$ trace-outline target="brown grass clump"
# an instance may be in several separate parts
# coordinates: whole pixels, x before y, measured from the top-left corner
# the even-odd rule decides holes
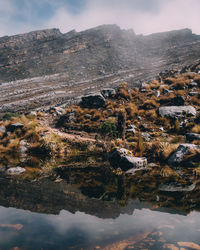
[[[159,104],[154,100],[147,100],[147,102],[146,100],[142,106],[143,109],[148,109],[146,110],[158,108],[159,106]]]
[[[162,142],[161,145],[161,150],[162,148],[161,153],[161,155],[160,155],[163,161],[164,159],[164,161],[167,160],[170,156],[170,155],[176,151],[179,145],[179,143],[175,144],[171,144],[166,142]]]
[[[149,110],[145,112],[146,116],[146,119],[147,117],[149,121],[156,121],[154,120],[158,118],[158,116],[156,110],[152,109],[153,110]]]
[[[153,80],[153,81],[148,84],[150,85],[148,85],[150,89],[159,89],[159,88],[161,84],[158,80]]]
[[[192,128],[191,132],[196,133],[200,133],[200,125],[198,124],[197,124]]]
[[[200,106],[200,99],[196,98],[198,97],[193,96],[192,98],[191,96],[190,102],[194,105]]]
[[[126,100],[131,100],[132,98],[132,96],[128,89],[127,84],[128,83],[122,83],[120,88],[118,89],[116,97],[117,95],[118,99],[122,98]]]
[[[130,120],[131,120],[138,114],[138,110],[136,105],[133,103],[128,103],[125,108],[127,114],[127,118]]]

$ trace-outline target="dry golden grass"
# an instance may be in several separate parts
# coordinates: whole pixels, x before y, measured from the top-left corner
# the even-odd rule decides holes
[[[161,150],[162,148],[161,152],[161,156],[164,161],[168,159],[170,155],[176,151],[179,145],[179,143],[175,144],[171,144],[166,142],[162,142],[161,145]]]
[[[200,106],[200,99],[198,99],[198,98],[194,96],[190,98],[190,100],[191,104],[195,105]]]
[[[149,88],[152,89],[159,89],[159,88],[161,84],[162,83],[157,80],[154,80],[148,84]]]
[[[154,109],[159,107],[159,104],[154,100],[147,100],[147,102],[146,100],[142,106],[143,109]]]
[[[127,103],[125,107],[126,113],[127,113],[127,117],[130,121],[131,120],[138,114],[138,110],[136,105],[133,103]]]
[[[192,128],[191,132],[196,133],[200,133],[200,125],[198,124],[197,124]]]

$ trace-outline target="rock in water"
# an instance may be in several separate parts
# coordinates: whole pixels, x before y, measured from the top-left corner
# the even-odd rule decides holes
[[[176,166],[180,165],[184,163],[186,164],[188,163],[184,161],[184,158],[189,154],[190,150],[196,150],[200,151],[200,146],[193,144],[180,144],[176,151],[175,151],[169,159],[168,161],[169,165]],[[189,165],[191,165],[189,161],[188,164]]]
[[[27,170],[25,168],[19,167],[12,167],[14,168],[9,168],[6,172],[7,174],[12,175],[18,175],[23,173]]]
[[[167,106],[165,107],[160,107],[159,110],[159,115],[163,117],[176,118],[184,117],[185,115],[192,116],[196,116],[196,109],[194,107],[190,106]]]
[[[106,103],[106,101],[102,94],[98,92],[94,93],[91,93],[86,95],[82,97],[81,105],[83,105],[85,107],[93,108],[93,107],[97,108],[102,107],[104,107]]]
[[[147,159],[143,157],[133,157],[132,153],[128,150],[123,148],[116,148],[115,150],[110,153],[108,158],[111,165],[116,169],[119,167],[124,171],[126,171],[133,168],[134,169],[143,169],[147,167]]]

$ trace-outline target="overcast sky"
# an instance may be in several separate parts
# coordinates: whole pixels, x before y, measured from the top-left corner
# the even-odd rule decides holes
[[[200,0],[0,0],[0,36],[22,33],[38,29],[53,28],[59,28],[63,32],[67,32],[73,29],[79,31],[103,24],[117,24],[122,28],[131,28],[138,34],[142,33],[146,34],[184,28],[191,28],[194,33],[200,34],[200,18],[199,14],[200,10]]]

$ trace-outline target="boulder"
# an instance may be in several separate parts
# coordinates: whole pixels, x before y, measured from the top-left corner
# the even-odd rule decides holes
[[[198,83],[194,81],[192,81],[188,86],[189,88],[193,88],[198,87]]]
[[[81,104],[82,106],[91,108],[96,107],[94,108],[104,107],[106,103],[106,101],[102,94],[98,92],[94,93],[91,93],[84,96],[82,96]]]
[[[165,107],[160,107],[159,110],[159,115],[163,117],[174,118],[184,117],[185,115],[192,116],[196,116],[196,109],[194,107],[190,106],[167,106]]]
[[[159,190],[165,192],[190,192],[194,190],[196,186],[194,183],[183,184],[181,183],[171,182],[173,183],[169,183],[161,184],[159,186]]]
[[[176,151],[172,154],[168,161],[169,165],[175,166],[182,165],[187,165],[188,167],[193,166],[192,162],[190,160],[188,161],[184,161],[186,156],[188,155],[191,150],[196,150],[200,151],[200,147],[199,145],[191,144],[180,144]]]
[[[21,123],[17,123],[19,122],[12,124],[8,125],[6,129],[7,129],[8,132],[13,132],[18,129],[21,129],[25,126]]]
[[[102,91],[102,95],[106,98],[111,98],[115,96],[116,94],[116,93],[115,89],[111,88],[104,88]]]
[[[187,133],[186,136],[186,140],[189,142],[191,142],[195,140],[200,140],[200,134],[192,133]]]
[[[190,96],[195,96],[199,94],[199,92],[192,91],[187,94]]]
[[[9,168],[6,172],[7,174],[12,175],[18,175],[23,173],[27,170],[25,168],[19,167],[12,167],[14,168]]]
[[[132,153],[128,150],[123,148],[117,148],[109,154],[108,158],[111,165],[116,169],[119,167],[124,171],[126,171],[133,168],[134,169],[143,169],[147,167],[147,159],[143,157],[133,157]]]
[[[136,132],[136,128],[138,128],[134,125],[128,125],[126,131],[128,133],[130,133],[135,134]]]
[[[144,140],[148,142],[152,139],[151,138],[149,134],[145,132],[142,132],[141,135]]]
[[[0,126],[0,133],[5,133],[6,131],[6,130],[5,126]]]

